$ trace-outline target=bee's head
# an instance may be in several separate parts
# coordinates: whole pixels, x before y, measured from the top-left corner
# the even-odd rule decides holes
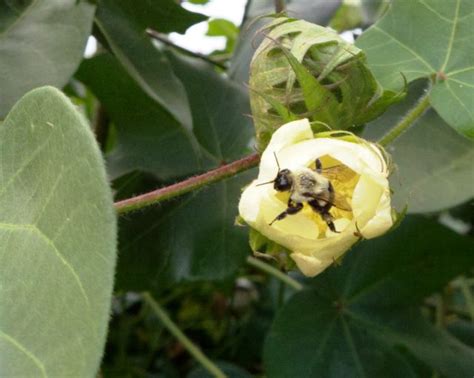
[[[288,169],[284,169],[279,171],[274,181],[274,189],[278,191],[289,191],[291,188],[293,181],[291,173],[292,172]]]

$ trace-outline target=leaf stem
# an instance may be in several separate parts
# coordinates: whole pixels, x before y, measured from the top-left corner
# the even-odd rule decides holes
[[[199,53],[197,53],[177,45],[170,40],[169,40],[167,36],[160,33],[155,30],[149,28],[145,31],[150,37],[158,41],[174,48],[186,54],[200,59],[215,66],[225,70],[228,69],[226,65],[207,56]]]
[[[253,154],[200,175],[192,177],[180,182],[134,197],[117,202],[115,204],[116,209],[119,214],[127,213],[179,196],[200,188],[208,184],[217,182],[254,167],[258,165],[260,158],[259,154]]]
[[[274,0],[275,7],[275,11],[276,13],[280,13],[285,12],[286,9],[285,0]]]
[[[427,93],[422,97],[420,99],[416,105],[411,109],[407,113],[398,124],[397,124],[387,133],[378,141],[379,145],[386,146],[396,139],[403,133],[419,118],[420,118],[429,107],[430,106],[429,91]]]
[[[298,282],[286,274],[268,264],[263,262],[256,258],[252,256],[247,256],[247,263],[252,266],[257,268],[273,276],[294,289],[299,291],[303,289],[303,285]]]
[[[143,300],[148,304],[154,313],[173,336],[176,337],[183,346],[206,370],[214,376],[220,378],[225,378],[226,376],[222,370],[217,366],[202,352],[200,348],[191,341],[171,319],[165,311],[153,297],[147,292],[142,293]]]

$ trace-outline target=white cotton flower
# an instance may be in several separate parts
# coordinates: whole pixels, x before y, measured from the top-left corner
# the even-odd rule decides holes
[[[301,272],[307,276],[314,276],[320,273],[347,251],[360,238],[374,238],[386,232],[393,225],[388,178],[389,171],[383,153],[376,145],[351,135],[347,137],[332,137],[327,132],[325,138],[313,135],[309,122],[304,119],[285,124],[275,132],[261,157],[259,176],[244,190],[239,205],[239,212],[244,221],[266,237],[291,251],[290,257],[294,260]],[[274,221],[276,217],[287,209],[290,191],[277,191],[271,183],[267,185],[258,185],[274,180],[278,172],[278,162],[281,170],[287,169],[291,172],[298,172],[305,168],[315,169],[316,158],[322,163],[323,170],[321,174],[329,179],[337,196],[342,197],[350,207],[345,210],[332,206],[329,211],[336,232],[331,231],[326,221],[305,202],[302,210],[287,216],[283,219]],[[337,167],[338,176],[329,178],[325,173],[331,171],[332,167]]]

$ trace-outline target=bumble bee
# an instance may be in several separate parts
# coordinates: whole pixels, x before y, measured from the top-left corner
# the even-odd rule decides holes
[[[333,222],[333,217],[329,212],[332,207],[347,211],[352,211],[351,207],[343,196],[338,195],[335,191],[330,179],[338,177],[338,173],[342,172],[340,165],[327,168],[323,168],[320,159],[315,159],[315,169],[304,167],[291,171],[288,169],[281,169],[276,154],[274,154],[278,167],[278,171],[275,179],[269,182],[258,184],[261,185],[272,183],[275,190],[281,192],[289,192],[290,194],[287,205],[287,209],[278,215],[269,225],[271,225],[276,221],[282,220],[288,215],[292,215],[297,213],[303,209],[304,203],[308,203],[311,208],[325,221],[331,231],[338,233]]]

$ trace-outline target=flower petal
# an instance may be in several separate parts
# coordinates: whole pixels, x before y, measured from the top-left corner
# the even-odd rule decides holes
[[[309,277],[313,277],[325,270],[329,264],[323,262],[315,257],[296,252],[289,255],[295,262],[299,269],[304,275]]]
[[[368,221],[364,227],[360,229],[361,234],[367,239],[374,238],[383,234],[392,227],[393,223],[390,200],[390,194],[389,190],[385,190],[381,197],[374,216]]]
[[[256,222],[258,214],[260,210],[261,202],[261,198],[266,188],[262,187],[256,186],[257,180],[254,180],[250,185],[245,188],[243,192],[238,206],[239,210],[239,213],[246,222],[250,224],[254,224]]]
[[[302,119],[285,124],[275,131],[268,145],[262,155],[260,163],[259,180],[261,182],[268,181],[274,179],[278,171],[277,163],[275,159],[275,154],[280,161],[280,151],[286,147],[308,139],[313,139],[313,134],[308,119]]]

